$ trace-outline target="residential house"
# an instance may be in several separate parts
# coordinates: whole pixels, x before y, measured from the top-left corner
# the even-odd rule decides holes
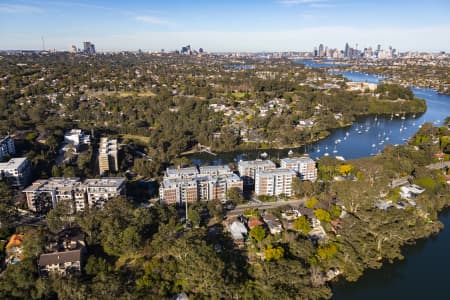
[[[80,274],[82,270],[84,263],[84,258],[86,250],[83,246],[82,248],[74,250],[60,251],[49,253],[41,254],[38,261],[38,265],[40,274],[45,276],[51,273],[57,273],[61,275],[72,274]]]
[[[267,226],[271,234],[273,235],[281,233],[284,230],[282,224],[278,218],[274,215],[273,214],[265,213],[263,217],[263,219]]]

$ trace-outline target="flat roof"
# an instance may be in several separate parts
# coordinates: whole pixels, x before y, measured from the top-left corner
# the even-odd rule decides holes
[[[239,161],[238,164],[239,167],[260,166],[275,166],[275,163],[270,160],[264,160],[256,159],[258,160],[246,161]]]
[[[297,162],[306,163],[315,163],[315,161],[311,158],[308,156],[303,156],[305,157],[300,157],[284,158],[280,160],[286,163],[299,163]]]
[[[15,158],[11,158],[8,162],[0,163],[0,169],[16,169],[20,167],[27,159],[26,157],[17,157]]]

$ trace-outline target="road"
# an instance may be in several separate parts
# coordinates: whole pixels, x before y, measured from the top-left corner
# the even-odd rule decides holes
[[[226,212],[226,216],[237,216],[243,214],[244,211],[248,209],[255,209],[264,210],[272,208],[275,208],[287,205],[295,206],[304,205],[305,203],[305,198],[300,200],[279,201],[275,202],[252,202],[248,204],[240,205],[237,206],[232,210]]]

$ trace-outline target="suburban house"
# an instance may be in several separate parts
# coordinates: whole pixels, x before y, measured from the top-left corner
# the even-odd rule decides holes
[[[60,251],[49,253],[41,254],[38,261],[38,265],[40,274],[44,276],[54,272],[62,275],[71,274],[80,274],[82,270],[84,262],[85,248],[84,247],[74,250]]]
[[[411,185],[405,186],[400,187],[400,194],[401,198],[408,200],[412,199],[421,194],[426,190],[418,185],[412,184]]]
[[[274,235],[283,232],[283,228],[282,224],[278,218],[274,215],[273,214],[265,213],[263,217],[264,222],[266,223],[270,233]]]

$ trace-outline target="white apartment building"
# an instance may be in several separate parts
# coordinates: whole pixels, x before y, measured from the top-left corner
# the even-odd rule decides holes
[[[239,161],[238,166],[238,168],[239,174],[243,181],[245,185],[251,185],[255,184],[255,180],[256,174],[257,172],[262,171],[273,169],[277,168],[276,167],[275,163],[269,160],[262,160],[256,159],[258,160],[248,161]]]
[[[15,147],[13,139],[12,140],[11,136],[7,135],[8,136],[0,137],[0,161],[2,161],[5,156],[8,155],[14,155],[15,153]]]
[[[305,156],[306,157],[301,157],[287,158],[281,159],[280,164],[281,168],[289,169],[295,171],[299,177],[303,180],[315,181],[317,178],[317,171],[316,162],[312,158]]]
[[[293,179],[296,175],[295,171],[288,169],[281,168],[271,169],[273,170],[260,171],[256,173],[255,184],[255,194],[258,196],[262,195],[271,196],[277,196],[283,194],[287,196],[292,196],[292,183]]]
[[[31,165],[29,161],[26,157],[21,157],[17,158],[11,158],[8,162],[0,163],[0,180],[4,180],[13,186],[23,186],[27,185],[30,177],[31,169]]]
[[[68,145],[73,145],[76,152],[78,151],[80,146],[85,144],[89,145],[90,143],[90,135],[87,135],[83,133],[81,129],[73,129],[65,133],[64,138],[64,143]],[[66,145],[63,149],[67,148],[67,146]]]

